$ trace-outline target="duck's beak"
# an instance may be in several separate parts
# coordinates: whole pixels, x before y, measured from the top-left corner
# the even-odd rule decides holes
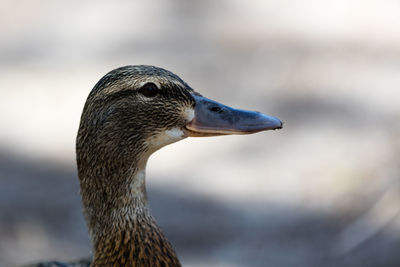
[[[195,137],[238,134],[242,135],[254,133],[267,130],[273,130],[282,128],[283,123],[278,118],[266,115],[259,112],[236,109],[219,103],[201,96],[194,95],[194,98],[196,102],[195,109],[195,115],[192,121],[191,121],[185,126],[188,136]]]

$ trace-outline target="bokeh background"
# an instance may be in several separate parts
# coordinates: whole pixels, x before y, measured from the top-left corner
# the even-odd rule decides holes
[[[82,214],[75,164],[74,144],[81,111],[86,97],[96,82],[110,69],[129,64],[152,64],[173,71],[204,95],[232,106],[257,110],[280,117],[286,123],[283,130],[244,136],[189,139],[162,149],[149,160],[147,183],[152,210],[185,266],[383,266],[400,266],[400,122],[400,2],[388,0],[347,0],[325,1],[312,0],[206,1],[59,1],[41,0],[35,1],[1,0],[0,8],[0,266],[11,266],[48,259],[72,260],[90,255],[90,241]]]

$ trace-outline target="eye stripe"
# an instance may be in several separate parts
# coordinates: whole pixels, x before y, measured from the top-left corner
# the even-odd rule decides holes
[[[125,99],[135,95],[139,93],[139,94],[143,95],[148,98],[152,98],[151,96],[147,96],[143,93],[142,89],[145,85],[149,84],[153,84],[157,89],[157,95],[159,95],[166,99],[177,101],[176,104],[179,104],[179,102],[184,103],[191,106],[194,106],[195,102],[190,92],[185,88],[176,87],[170,85],[172,84],[167,84],[163,85],[163,90],[158,89],[158,88],[153,82],[148,82],[141,87],[137,89],[133,88],[119,91],[113,93],[105,96],[101,101],[113,102]]]
[[[107,96],[107,98],[106,96],[107,101],[111,101],[123,99],[134,94],[136,92],[133,90],[122,90]]]

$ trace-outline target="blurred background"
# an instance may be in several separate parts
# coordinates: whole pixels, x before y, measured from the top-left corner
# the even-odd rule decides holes
[[[258,110],[281,118],[285,123],[283,130],[244,136],[188,139],[160,150],[149,160],[147,182],[150,204],[154,215],[174,246],[184,266],[386,266],[400,266],[400,30],[400,2],[389,0],[347,0],[325,1],[309,0],[209,1],[59,1],[41,0],[35,1],[1,0],[0,7],[0,267],[51,259],[72,260],[90,255],[90,241],[82,215],[75,161],[74,143],[83,104],[91,88],[108,70],[128,64],[150,64],[172,70],[205,96],[235,107]]]

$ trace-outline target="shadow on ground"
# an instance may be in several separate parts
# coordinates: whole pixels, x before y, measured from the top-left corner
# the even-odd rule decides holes
[[[211,200],[189,192],[181,192],[171,188],[162,188],[150,182],[148,190],[153,213],[176,249],[184,265],[265,266],[399,266],[400,258],[397,252],[400,245],[400,240],[392,238],[384,233],[380,233],[354,250],[345,255],[336,256],[332,253],[337,235],[349,221],[339,215],[335,216],[315,214],[293,207],[266,204],[264,208],[258,208],[248,205],[236,206]],[[52,163],[29,160],[2,152],[0,156],[0,266],[10,266],[45,259],[55,259],[70,260],[90,255],[90,243],[81,211],[78,181],[74,169]]]

